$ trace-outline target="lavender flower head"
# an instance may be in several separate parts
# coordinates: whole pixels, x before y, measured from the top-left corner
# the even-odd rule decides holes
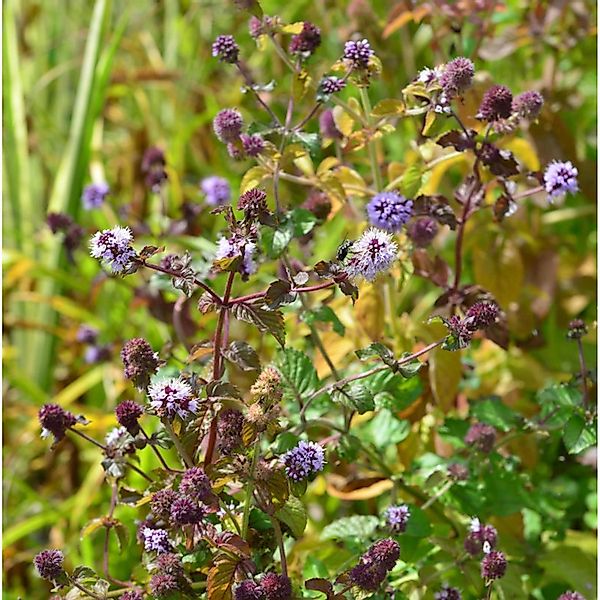
[[[530,90],[520,94],[513,99],[512,106],[512,112],[519,117],[528,120],[533,120],[538,117],[542,109],[544,101],[542,95],[536,91]]]
[[[101,207],[110,192],[110,189],[107,183],[103,182],[93,183],[84,188],[81,198],[84,209],[89,211]]]
[[[353,69],[363,69],[368,67],[369,59],[374,53],[367,39],[355,41],[350,40],[345,43],[344,50],[343,59],[346,60]]]
[[[284,454],[281,459],[285,466],[286,475],[292,480],[298,482],[303,480],[324,469],[325,460],[323,448],[318,443],[307,441],[300,441],[297,446]]]
[[[161,363],[158,353],[154,352],[149,343],[144,338],[133,338],[125,343],[121,351],[121,358],[124,365],[124,376],[132,381],[138,389],[145,389],[150,383],[150,378],[158,369]]]
[[[114,273],[119,273],[125,270],[131,265],[131,261],[136,257],[136,252],[131,246],[133,239],[131,230],[127,227],[116,226],[111,229],[107,229],[98,232],[91,238],[90,245],[90,255],[106,264]]]
[[[208,503],[212,494],[210,481],[204,471],[201,467],[192,467],[185,472],[180,483],[179,490],[182,494],[189,497],[203,502]]]
[[[215,257],[218,260],[226,258],[234,258],[238,256],[242,256],[242,263],[240,271],[244,277],[256,272],[258,267],[254,259],[254,255],[256,250],[256,244],[253,242],[238,236],[233,236],[230,238],[222,238],[219,240]]]
[[[570,161],[563,162],[559,161],[552,161],[546,168],[544,175],[544,179],[545,189],[551,202],[556,198],[561,198],[568,193],[575,194],[579,189],[577,178],[578,176],[578,171]]]
[[[265,147],[265,142],[262,136],[258,134],[241,134],[240,137],[243,149],[246,155],[251,157],[255,157],[261,154]]]
[[[481,575],[484,580],[488,581],[498,579],[503,577],[506,571],[507,565],[507,561],[504,553],[497,551],[491,551],[484,556],[481,562]]]
[[[510,117],[512,112],[512,105],[513,99],[512,92],[506,86],[498,85],[494,85],[487,90],[484,95],[477,114],[477,118],[489,122],[493,122],[502,119],[506,119]]]
[[[239,47],[232,35],[221,35],[217,37],[212,45],[212,57],[218,57],[220,61],[232,64],[234,64],[238,61]]]
[[[200,186],[202,191],[205,195],[206,203],[212,206],[216,206],[228,203],[231,198],[231,191],[229,183],[226,179],[218,176],[210,176],[202,180]]]
[[[148,390],[148,394],[151,400],[150,405],[160,417],[165,417],[171,419],[178,415],[182,420],[188,419],[191,414],[198,413],[198,402],[193,396],[192,389],[189,384],[178,378],[171,378],[164,380],[158,381],[150,385]]]
[[[228,108],[220,111],[215,117],[213,121],[213,128],[216,135],[221,142],[225,143],[234,142],[239,138],[243,125],[243,119],[241,113],[237,110],[232,108]]]
[[[460,591],[456,588],[444,585],[440,591],[434,594],[434,600],[462,600],[462,596]]]
[[[469,308],[465,316],[463,323],[468,330],[473,332],[479,329],[485,329],[495,323],[500,311],[498,305],[492,302],[478,302]]]
[[[321,94],[327,95],[327,96],[341,91],[346,87],[346,83],[343,79],[333,76],[327,76],[322,79],[319,85],[319,90]]]
[[[47,580],[55,580],[61,576],[63,572],[64,555],[61,551],[52,549],[53,550],[45,550],[37,554],[34,558],[33,563],[40,577]]]
[[[579,593],[575,591],[567,591],[560,595],[557,599],[558,600],[586,600],[584,596]]]
[[[368,281],[373,281],[377,275],[389,269],[398,256],[398,246],[393,240],[390,233],[374,228],[370,228],[352,245],[352,254],[346,267],[347,274],[353,277],[363,277]]]
[[[358,564],[349,572],[350,579],[353,584],[367,591],[375,591],[380,587],[388,572],[393,568],[399,557],[400,553],[400,548],[397,542],[392,539],[385,539],[375,542],[361,557]]]
[[[42,428],[41,437],[45,438],[52,434],[57,442],[61,440],[65,435],[67,429],[76,423],[76,419],[73,414],[56,404],[47,404],[42,406],[38,413],[38,417]]]
[[[153,529],[149,527],[144,527],[142,531],[142,537],[144,544],[144,548],[146,552],[152,552],[163,553],[170,552],[172,549],[168,536],[168,532],[163,529]]]
[[[260,586],[266,599],[267,600],[291,600],[292,594],[292,588],[290,579],[286,575],[273,573],[268,573],[261,579]]]
[[[86,348],[84,355],[84,360],[86,364],[96,364],[104,361],[109,359],[111,354],[110,349],[110,345],[91,345]]]
[[[166,520],[170,518],[172,505],[179,496],[174,490],[167,488],[156,491],[152,496],[150,503],[152,514],[159,518]]]
[[[462,93],[471,86],[475,70],[473,62],[465,57],[457,57],[446,64],[439,78],[439,82],[445,94],[450,98]]]
[[[159,600],[173,598],[176,592],[181,591],[178,579],[172,575],[161,573],[157,573],[151,577],[149,584],[150,590],[153,597]]]
[[[367,206],[367,213],[371,224],[382,229],[389,231],[399,231],[402,227],[409,219],[412,213],[412,201],[395,192],[381,192],[374,196]]]
[[[444,65],[434,67],[433,69],[426,67],[419,72],[416,79],[427,86],[439,82],[440,78],[444,71]]]
[[[77,342],[83,343],[92,344],[96,341],[98,334],[98,330],[93,327],[84,324],[79,327],[76,334],[76,338]]]
[[[138,422],[144,411],[142,406],[134,401],[130,400],[125,400],[116,406],[115,412],[118,423],[125,428],[126,428],[129,433],[134,436],[139,432],[139,427]]]
[[[396,506],[391,506],[385,511],[385,515],[387,526],[392,532],[397,534],[405,531],[411,514],[407,505],[394,505]]]
[[[187,497],[183,496],[178,498],[172,503],[170,513],[170,519],[173,524],[178,525],[182,525],[195,524],[199,523],[204,515],[204,512],[198,503]]]
[[[260,585],[252,580],[248,579],[243,581],[236,587],[234,595],[235,600],[262,600],[265,598],[264,593]]]
[[[266,192],[259,188],[251,188],[242,194],[239,198],[237,206],[238,209],[244,211],[246,219],[250,220],[255,219],[260,215],[267,212],[268,208],[266,200],[267,196]]]

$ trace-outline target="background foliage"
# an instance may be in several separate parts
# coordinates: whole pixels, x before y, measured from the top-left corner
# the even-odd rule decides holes
[[[144,220],[152,234],[160,227],[156,202],[146,191],[140,169],[141,155],[150,144],[164,148],[168,159],[168,207],[178,216],[183,202],[202,203],[198,180],[210,174],[225,176],[237,191],[250,165],[231,161],[212,133],[211,120],[220,108],[239,105],[249,123],[257,111],[251,98],[241,94],[239,75],[210,57],[210,44],[218,33],[234,34],[253,69],[285,91],[292,83],[287,67],[249,37],[246,14],[220,2],[181,0],[68,2],[7,0],[4,5],[3,299],[4,303],[4,597],[44,598],[48,592],[32,572],[31,558],[42,546],[62,547],[72,564],[99,565],[102,539],[81,532],[89,521],[102,513],[110,494],[95,450],[68,440],[53,454],[40,436],[36,413],[42,403],[52,401],[91,418],[90,433],[101,438],[114,423],[112,408],[129,393],[117,356],[124,340],[141,335],[161,349],[174,339],[171,309],[177,293],[160,289],[160,280],[142,290],[130,281],[101,277],[96,262],[79,250],[72,265],[45,224],[47,211],[66,211],[90,233],[129,218]],[[544,403],[560,402],[558,383],[569,381],[579,368],[576,346],[564,340],[568,321],[578,315],[592,325],[583,342],[588,364],[595,365],[596,245],[596,24],[594,2],[497,2],[480,24],[468,2],[426,2],[342,1],[280,3],[264,0],[263,9],[289,22],[309,19],[323,28],[323,43],[316,58],[326,68],[338,58],[344,41],[356,30],[368,37],[383,65],[383,74],[370,88],[371,99],[395,98],[419,70],[464,54],[476,62],[478,81],[463,110],[472,115],[483,90],[495,81],[516,90],[539,89],[547,102],[539,121],[508,147],[533,170],[556,158],[573,161],[579,169],[581,192],[553,209],[536,200],[499,225],[478,214],[467,231],[464,279],[492,291],[507,314],[511,339],[506,350],[485,339],[464,354],[435,352],[418,377],[391,391],[394,404],[385,407],[402,419],[384,423],[386,411],[355,426],[399,476],[410,471],[410,482],[432,495],[439,485],[431,477],[463,443],[465,417],[474,416],[508,432],[517,418],[532,418]],[[516,558],[501,585],[505,598],[553,599],[568,587],[595,598],[596,460],[583,459],[575,442],[530,433],[505,440],[515,469],[492,465],[476,479],[447,493],[439,502],[466,515],[479,514],[498,528],[505,550]],[[290,549],[290,569],[308,578],[332,573],[369,534],[369,515],[379,514],[392,482],[383,468],[336,467],[313,483],[306,498],[310,523],[303,538]],[[415,338],[427,343],[440,337],[434,325],[424,325],[438,295],[427,265],[413,265],[408,256],[395,280],[392,301],[380,287],[365,285],[354,309],[346,296],[329,303],[342,324],[318,323],[323,342],[336,365],[350,365],[354,350],[384,339],[397,353],[414,350]],[[419,119],[404,119],[382,141],[392,180],[419,162]],[[330,375],[329,367],[312,345],[309,325],[288,312],[288,348],[307,352],[312,364],[296,366],[305,385]],[[331,259],[344,237],[354,238],[361,228],[336,202],[331,218],[315,233],[314,259]],[[442,561],[446,556],[447,526],[421,518],[403,545],[403,560],[417,560],[433,550],[426,537],[433,535]],[[467,168],[461,156],[417,175],[421,192],[451,194]],[[172,236],[172,241],[202,257],[210,256],[221,222],[204,211],[190,234]],[[74,335],[82,323],[98,327],[115,360],[88,366]],[[192,301],[184,306],[180,337],[197,341],[211,336],[215,315],[199,315]],[[83,185],[93,179],[107,179],[113,192],[104,211],[82,213],[79,199]],[[276,342],[237,322],[231,334],[258,347],[265,363],[276,357]],[[129,577],[139,559],[133,534],[114,569],[117,577]],[[307,188],[284,181],[281,193],[289,207],[305,201]],[[435,246],[452,265],[452,232],[443,232]],[[369,178],[368,153],[359,149],[353,159],[360,177]],[[262,289],[273,280],[273,271],[263,269],[246,293]],[[133,529],[134,510],[121,506],[116,514]],[[433,574],[406,570],[403,579],[413,582]],[[142,467],[157,467],[153,454],[143,452]],[[316,150],[314,169],[332,149]],[[293,241],[291,253],[302,260],[302,247]],[[167,352],[183,356],[178,341]],[[302,164],[299,173],[310,174],[313,166]],[[247,387],[244,373],[231,373]],[[281,360],[297,360],[292,349]],[[400,488],[401,499],[416,500]]]

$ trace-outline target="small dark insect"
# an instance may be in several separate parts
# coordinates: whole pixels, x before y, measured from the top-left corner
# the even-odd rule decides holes
[[[336,257],[339,262],[343,261],[347,256],[354,242],[349,240],[344,240],[339,247],[337,251]]]

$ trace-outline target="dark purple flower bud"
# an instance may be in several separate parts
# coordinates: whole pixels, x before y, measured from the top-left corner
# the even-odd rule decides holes
[[[314,442],[300,441],[296,447],[285,453],[282,457],[282,461],[285,466],[286,475],[292,480],[297,482],[303,480],[324,469],[325,460],[323,448],[318,444]]]
[[[375,195],[367,205],[366,210],[371,224],[383,230],[395,232],[400,230],[407,222],[411,218],[413,202],[398,193],[389,191],[391,192],[381,192]]]
[[[576,340],[580,339],[588,333],[588,329],[585,323],[582,319],[575,319],[569,322],[567,335],[568,339]]]
[[[218,424],[218,447],[221,453],[226,456],[232,454],[234,450],[240,446],[242,442],[242,429],[244,418],[242,412],[232,409],[226,409],[220,416]]]
[[[408,233],[416,247],[424,248],[428,246],[434,239],[438,231],[438,225],[434,218],[425,216],[417,219],[408,226]]]
[[[159,192],[161,187],[166,183],[168,179],[168,175],[164,169],[155,169],[148,172],[145,177],[145,181],[146,187],[150,190],[155,193]]]
[[[92,183],[84,188],[81,198],[84,209],[89,211],[101,207],[104,203],[105,199],[109,195],[110,191],[108,184],[104,182]]]
[[[400,554],[400,548],[398,543],[392,539],[384,539],[378,541],[369,548],[366,553],[362,555],[359,562],[349,573],[349,577],[353,584],[367,591],[374,591],[378,589],[389,571],[395,566]]]
[[[397,505],[395,506],[391,506],[386,510],[385,515],[387,526],[392,532],[397,534],[405,531],[410,517],[410,511],[407,505]]]
[[[387,574],[387,572],[382,565],[360,562],[350,570],[349,577],[352,584],[366,591],[376,591],[381,585]]]
[[[339,131],[335,123],[333,112],[331,109],[325,109],[321,114],[319,118],[319,124],[321,136],[324,138],[335,139],[341,139],[344,137],[342,132]]]
[[[333,76],[327,76],[322,79],[319,86],[319,90],[321,94],[327,95],[331,95],[335,93],[339,92],[345,88],[346,83],[343,79]]]
[[[501,119],[507,119],[512,114],[512,101],[513,99],[511,90],[505,86],[499,85],[494,85],[487,90],[484,95],[478,111],[477,118],[488,122],[492,122]]]
[[[45,404],[39,411],[38,415],[40,423],[42,427],[42,437],[45,438],[52,434],[57,442],[61,440],[64,436],[67,429],[76,423],[76,419],[74,415],[56,404]]]
[[[464,481],[468,479],[469,475],[469,471],[466,466],[459,463],[454,463],[448,466],[448,472],[451,477],[457,481]]]
[[[76,340],[81,343],[93,344],[96,340],[98,335],[98,330],[93,327],[84,324],[79,327],[76,334]]]
[[[434,600],[462,600],[462,596],[460,591],[456,588],[444,585],[440,591],[435,593]]]
[[[395,565],[400,555],[400,547],[397,541],[390,538],[379,540],[373,544],[363,556],[363,558],[368,557],[373,562],[381,564],[387,571],[391,570]]]
[[[303,208],[309,211],[320,221],[325,221],[331,212],[332,206],[331,201],[328,194],[318,189],[312,189],[307,198],[302,205]]]
[[[111,354],[109,345],[90,345],[85,349],[84,356],[84,360],[86,364],[97,364],[105,361],[109,359]]]
[[[254,157],[258,156],[265,149],[265,144],[264,140],[261,135],[257,134],[241,134],[240,138],[242,143],[243,150],[247,156]]]
[[[161,364],[157,353],[154,352],[148,342],[142,338],[133,338],[124,344],[121,353],[121,358],[124,365],[124,376],[132,381],[138,389],[146,389],[150,383],[150,378],[158,369]]]
[[[212,57],[218,57],[220,61],[232,64],[238,63],[239,47],[232,35],[219,35],[216,39],[212,46]]]
[[[512,106],[512,112],[522,118],[529,120],[533,120],[538,117],[542,109],[544,101],[542,95],[536,91],[527,91],[520,94],[513,99]]]
[[[299,54],[307,56],[313,53],[321,43],[321,32],[319,28],[310,22],[304,22],[302,31],[298,34],[292,36],[289,46],[289,52],[292,54]]]
[[[371,48],[368,40],[364,39],[363,40],[353,41],[347,41],[345,44],[343,57],[350,65],[354,69],[363,69],[367,67],[369,62],[370,57],[375,53]]]
[[[201,467],[192,467],[185,472],[180,483],[179,490],[182,494],[191,498],[207,503],[209,503],[212,496],[210,481]]]
[[[577,178],[578,176],[578,170],[574,167],[570,161],[565,162],[553,161],[546,168],[544,175],[544,179],[545,189],[549,197],[550,203],[555,198],[560,198],[568,193],[575,194],[579,189]]]
[[[82,227],[75,223],[73,223],[66,231],[65,236],[63,242],[65,248],[70,256],[80,245],[81,241],[85,234],[85,231]]]
[[[127,429],[130,434],[135,437],[139,431],[138,421],[144,413],[143,407],[139,404],[131,400],[125,400],[116,406],[115,411],[116,417],[119,424]]]
[[[249,21],[248,26],[249,33],[252,38],[257,38],[264,33],[263,24],[262,20],[256,16],[252,16]]]
[[[274,573],[268,573],[261,580],[260,585],[264,593],[266,600],[291,600],[292,592],[291,581],[286,575],[278,575]]]
[[[474,331],[478,329],[485,329],[495,323],[499,313],[499,308],[495,303],[487,302],[478,302],[469,308],[465,317],[465,326]]]
[[[492,451],[494,445],[496,440],[496,430],[490,425],[482,423],[475,423],[470,428],[465,436],[464,441],[467,444],[486,454]]]
[[[119,600],[144,600],[143,593],[138,590],[131,590],[126,592],[119,597]]]
[[[579,593],[575,591],[567,591],[560,595],[557,600],[586,600],[584,596]]]
[[[179,555],[174,553],[165,553],[158,556],[156,563],[156,569],[161,573],[173,576],[173,577],[179,581],[184,580],[184,569]]]
[[[243,125],[243,119],[241,113],[237,110],[232,108],[228,108],[220,111],[215,117],[213,121],[213,129],[219,140],[225,143],[235,141],[239,138]]]
[[[252,188],[241,195],[238,202],[237,208],[245,212],[245,217],[250,220],[255,219],[262,213],[268,212],[268,208],[266,200],[267,195],[265,191],[259,188]]]
[[[235,590],[234,596],[235,600],[263,600],[265,596],[263,591],[259,584],[256,583],[252,580],[245,580],[238,585]]]
[[[175,525],[182,525],[195,524],[199,523],[204,515],[204,511],[200,507],[197,502],[187,497],[183,496],[178,498],[172,503],[170,517],[171,522]]]
[[[155,169],[162,170],[166,164],[165,154],[164,154],[163,150],[157,147],[149,147],[145,152],[142,159],[141,168],[142,173],[147,173]]]
[[[445,94],[450,98],[463,93],[471,86],[475,70],[473,62],[465,57],[457,57],[446,64],[439,78],[439,81]]]
[[[55,580],[63,574],[63,570],[64,556],[62,552],[58,550],[44,550],[35,556],[33,562],[38,574],[44,579],[51,580]]]
[[[171,575],[159,573],[160,574],[153,575],[150,581],[149,585],[151,593],[157,599],[165,599],[176,598],[175,593],[180,591],[179,581]]]
[[[481,562],[481,577],[487,581],[498,579],[503,577],[507,568],[507,561],[504,553],[497,551],[492,551],[484,556]]]
[[[52,212],[47,214],[46,221],[47,225],[51,230],[54,235],[59,231],[68,229],[73,223],[72,218],[68,215],[64,213],[56,213]]]
[[[164,520],[168,520],[170,518],[172,505],[179,496],[173,489],[162,489],[153,494],[150,504],[153,515]]]

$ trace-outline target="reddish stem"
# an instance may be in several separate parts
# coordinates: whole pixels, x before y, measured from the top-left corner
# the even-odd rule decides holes
[[[337,283],[333,281],[328,281],[330,282],[322,283],[317,285],[297,288],[292,288],[289,293],[308,293],[332,287]],[[264,297],[267,293],[267,289],[263,291],[235,298],[227,302],[227,307],[240,303],[248,302],[252,300]]]

